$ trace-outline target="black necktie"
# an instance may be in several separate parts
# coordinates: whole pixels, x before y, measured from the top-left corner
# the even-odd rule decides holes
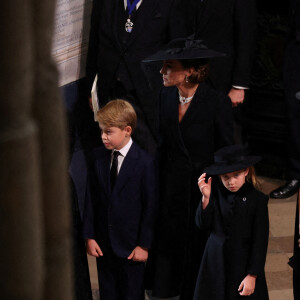
[[[118,173],[118,157],[120,154],[120,152],[116,151],[114,151],[113,154],[113,158],[111,167],[110,172],[110,178],[111,188],[112,190],[115,184]]]

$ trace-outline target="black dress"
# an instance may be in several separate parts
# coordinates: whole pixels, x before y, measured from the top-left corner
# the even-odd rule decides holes
[[[197,180],[203,169],[213,161],[213,152],[223,146],[232,144],[232,114],[231,103],[228,97],[220,95],[202,82],[198,88],[180,124],[178,111],[179,99],[177,87],[163,88],[160,97],[160,131],[161,135],[160,160],[161,175],[160,212],[154,249],[150,254],[146,269],[146,288],[152,290],[152,295],[161,298],[167,298],[180,295],[180,299],[192,299],[198,271],[205,242],[205,235],[195,226],[194,217],[201,196],[197,184]]]
[[[268,197],[255,189],[250,183],[245,183],[238,192],[232,193],[225,188],[221,182],[213,190],[209,203],[205,210],[202,209],[202,203],[199,204],[196,215],[196,222],[198,227],[209,230],[210,234],[205,249],[199,272],[195,291],[194,300],[228,300],[243,299],[244,297],[239,295],[238,288],[243,279],[249,274],[257,276],[255,290],[253,294],[246,299],[252,299],[265,300],[269,299],[266,282],[264,268],[267,250],[269,230],[268,208],[267,207]]]

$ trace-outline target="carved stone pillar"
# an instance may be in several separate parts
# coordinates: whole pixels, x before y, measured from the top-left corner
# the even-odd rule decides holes
[[[0,50],[0,168],[0,299],[26,299],[30,300],[41,299],[43,275],[43,257],[42,234],[43,228],[41,207],[39,146],[37,134],[37,125],[32,117],[31,111],[33,96],[33,81],[34,77],[33,58],[33,40],[31,26],[31,8],[27,1],[0,1],[0,35],[2,40]]]
[[[72,257],[71,248],[70,214],[71,212],[69,195],[68,191],[67,164],[67,152],[65,114],[62,101],[59,92],[57,78],[57,70],[51,56],[51,50],[53,30],[53,21],[55,6],[55,1],[46,1],[34,0],[32,13],[33,19],[33,24],[32,28],[34,35],[34,67],[35,71],[34,84],[34,95],[33,112],[39,126],[39,135],[41,159],[41,182],[43,203],[44,223],[45,260],[46,266],[43,300],[65,300],[72,299],[72,292],[71,261]]]
[[[45,300],[66,300],[73,299],[72,294],[70,223],[70,204],[67,177],[67,151],[65,117],[57,85],[57,72],[50,55],[55,1],[16,1],[0,1],[0,34],[2,43],[0,49],[0,218],[0,299]]]

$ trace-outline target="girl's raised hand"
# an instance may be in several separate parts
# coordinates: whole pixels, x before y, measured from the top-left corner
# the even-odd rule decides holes
[[[199,177],[198,181],[198,185],[201,192],[203,196],[202,199],[202,207],[204,210],[207,206],[208,205],[211,192],[211,186],[212,178],[210,177],[207,182],[207,184],[205,181],[206,177],[206,173],[204,173]]]
[[[206,178],[206,173],[204,173],[199,177],[198,182],[198,184],[200,191],[205,199],[210,197],[211,189],[211,185],[212,179],[211,177],[209,178],[207,183],[205,182]]]

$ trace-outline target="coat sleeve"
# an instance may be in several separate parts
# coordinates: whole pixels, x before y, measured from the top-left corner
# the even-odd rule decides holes
[[[217,105],[215,113],[215,135],[214,133],[215,141],[215,149],[219,149],[219,148],[233,144],[234,141],[233,136],[233,114],[231,104],[231,102],[228,96],[223,96],[220,94],[220,98]]]
[[[260,276],[262,274],[264,274],[264,269],[266,258],[268,243],[269,231],[269,227],[268,206],[267,208],[268,201],[268,197],[266,196],[259,199],[258,200],[255,217],[253,225],[253,233],[252,237],[250,257],[247,270],[248,274]]]
[[[87,57],[86,68],[86,90],[89,97],[91,95],[90,94],[94,79],[97,72],[97,56],[98,40],[97,33],[98,35],[99,24],[98,24],[100,13],[101,8],[100,1],[102,0],[94,0],[93,2],[93,6],[92,10],[90,27],[89,42]]]
[[[201,229],[207,230],[211,228],[212,223],[213,219],[214,207],[214,198],[212,197],[210,197],[210,201],[205,210],[203,210],[202,206],[202,202],[201,200],[196,211],[195,221],[198,228],[199,227]]]
[[[143,211],[141,220],[139,236],[138,245],[142,247],[148,248],[152,248],[154,233],[154,229],[157,217],[158,207],[158,177],[157,164],[155,160],[151,159],[145,167],[143,175],[142,183],[142,187],[143,195],[142,193],[143,205]]]
[[[252,66],[256,40],[255,39],[257,10],[256,5],[256,0],[236,0],[235,3],[234,26],[235,30],[234,32],[235,44],[235,55],[233,72],[232,79],[232,85],[245,87],[249,87],[251,78],[251,68]]]
[[[97,187],[94,179],[92,178],[95,178],[92,174],[90,169],[87,176],[86,192],[85,195],[85,202],[83,218],[83,225],[82,234],[83,238],[87,239],[94,239],[96,238],[95,233],[95,216],[94,218],[95,212],[95,202]]]

